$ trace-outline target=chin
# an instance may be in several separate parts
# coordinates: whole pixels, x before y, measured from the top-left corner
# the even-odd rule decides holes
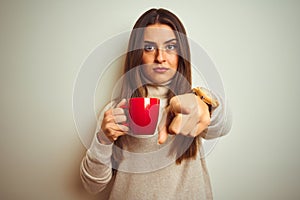
[[[169,79],[164,80],[160,79],[161,80],[153,80],[153,83],[158,85],[162,85],[166,84],[171,80]]]

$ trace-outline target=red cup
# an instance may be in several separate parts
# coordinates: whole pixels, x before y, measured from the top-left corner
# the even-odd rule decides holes
[[[132,133],[136,135],[150,135],[154,134],[158,120],[160,103],[160,99],[156,98],[149,98],[137,97],[135,98],[130,98],[128,104],[128,118],[129,126],[131,130]]]

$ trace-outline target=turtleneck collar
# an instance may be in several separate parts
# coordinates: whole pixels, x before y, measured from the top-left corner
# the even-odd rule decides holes
[[[168,94],[169,87],[161,85],[156,86],[154,85],[147,85],[146,88],[147,86],[148,96],[146,97],[153,97],[162,99],[163,98],[167,98],[167,92]]]

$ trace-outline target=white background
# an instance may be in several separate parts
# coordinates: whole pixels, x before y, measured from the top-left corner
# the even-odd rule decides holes
[[[96,46],[120,32],[130,30],[138,17],[145,11],[153,7],[163,7],[175,12],[183,22],[191,38],[205,48],[210,57],[214,60],[223,80],[227,96],[231,104],[234,120],[231,132],[220,140],[213,152],[207,158],[207,164],[209,169],[215,200],[248,199],[299,199],[300,174],[299,139],[299,83],[298,77],[300,64],[299,56],[300,50],[300,2],[289,0],[218,1],[174,0],[78,1],[16,1],[0,1],[0,129],[1,133],[0,138],[0,199],[50,199],[75,200],[102,199],[98,196],[91,196],[83,190],[79,177],[79,165],[85,151],[77,133],[73,119],[72,106],[73,85],[82,63]],[[102,92],[108,92],[105,86]]]

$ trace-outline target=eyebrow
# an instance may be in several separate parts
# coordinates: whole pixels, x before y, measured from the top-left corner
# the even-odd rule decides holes
[[[173,41],[178,41],[176,40],[178,39],[174,38],[172,39],[171,39],[167,41],[166,41],[162,44],[166,44],[169,43]],[[151,41],[144,41],[145,43],[156,44],[155,42]]]

